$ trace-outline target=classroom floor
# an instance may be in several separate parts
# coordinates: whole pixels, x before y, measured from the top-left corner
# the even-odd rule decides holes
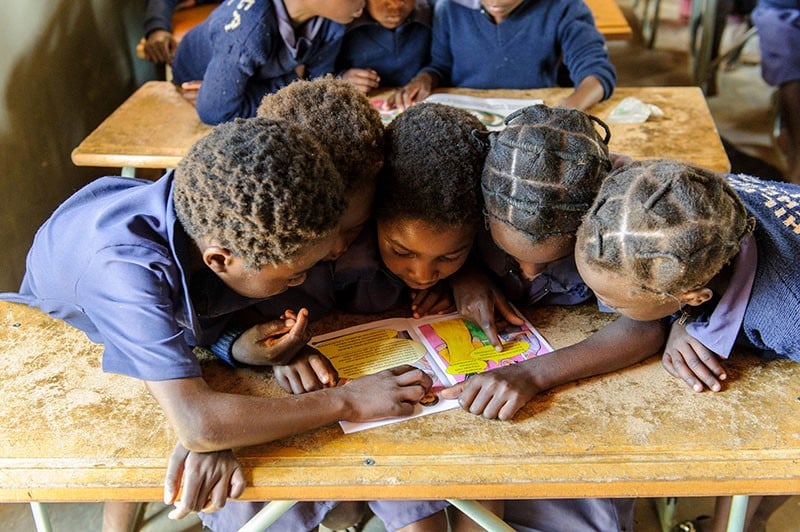
[[[733,171],[745,172],[767,178],[779,178],[781,161],[773,146],[771,136],[770,97],[773,90],[762,81],[758,64],[738,64],[731,70],[721,69],[718,78],[718,94],[708,100],[712,114],[729,150]],[[691,85],[687,27],[678,21],[678,0],[661,0],[661,22],[654,48],[648,51],[637,39],[627,42],[609,42],[611,58],[618,70],[618,85],[623,86],[670,86]],[[102,503],[87,504],[47,504],[54,532],[101,531]],[[167,508],[161,503],[152,503],[147,506],[141,532],[197,532],[202,529],[194,516],[177,522],[166,519]],[[6,532],[28,532],[34,530],[33,518],[26,504],[0,504],[0,529]],[[766,532],[796,532],[800,516],[800,496],[794,496],[769,521]],[[713,498],[679,498],[676,511],[676,521],[712,513]],[[636,508],[636,532],[660,532],[660,525],[651,499],[641,499]],[[636,31],[636,22],[631,10],[632,0],[617,0]],[[383,532],[383,526],[374,518],[366,527],[367,532]]]

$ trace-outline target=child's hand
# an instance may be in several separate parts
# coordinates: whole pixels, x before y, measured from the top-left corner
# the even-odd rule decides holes
[[[145,41],[144,51],[145,59],[152,62],[162,64],[171,64],[175,52],[177,47],[177,43],[172,34],[166,30],[158,29],[151,32],[147,37]]]
[[[197,81],[189,81],[182,83],[180,88],[182,96],[193,105],[196,105],[196,102],[200,88],[203,82],[199,80]]]
[[[341,77],[345,80],[356,86],[359,90],[365,94],[378,87],[380,82],[380,78],[377,73],[377,72],[371,69],[351,68],[344,72]]]
[[[706,386],[713,391],[721,391],[722,387],[720,381],[725,380],[727,376],[716,354],[708,349],[686,331],[685,326],[676,321],[672,325],[662,358],[662,364],[668,373],[675,377],[683,380],[696,392],[702,392]]]
[[[480,415],[487,419],[510,420],[518,410],[539,393],[532,378],[527,371],[531,364],[526,365],[525,362],[508,366],[499,367],[487,372],[474,375],[465,381],[448,388],[443,389],[440,394],[443,398],[450,399],[458,398],[459,403],[463,409],[475,415]]]
[[[441,315],[455,310],[455,305],[451,296],[450,290],[446,283],[439,282],[431,288],[424,290],[412,292],[412,301],[411,308],[414,318],[419,318],[423,316],[437,314]]]
[[[408,365],[404,365],[352,380],[334,390],[344,395],[345,406],[343,420],[355,422],[367,422],[391,417],[406,416],[412,414],[416,405],[426,394],[432,386],[432,381],[429,375],[417,368]]]
[[[329,360],[322,353],[307,345],[304,351],[299,354],[288,365],[276,365],[273,369],[275,377],[282,389],[288,393],[298,394],[335,386],[338,380],[338,373]]]
[[[234,342],[232,349],[232,357],[239,362],[252,365],[280,365],[289,363],[293,358],[305,345],[312,336],[309,330],[308,312],[304,307],[296,314],[291,310],[286,310],[280,319],[265,322],[251,327]]]
[[[190,513],[202,511],[210,513],[224,507],[228,498],[239,498],[247,484],[240,465],[230,450],[207,453],[190,452],[178,442],[169,460],[164,487],[164,504],[175,504],[175,508],[167,515],[171,519],[181,519]],[[179,492],[180,500],[176,502]]]
[[[397,108],[399,111],[403,111],[415,103],[423,100],[430,95],[433,89],[433,80],[430,74],[424,73],[415,77],[407,84],[403,87],[397,90],[386,99],[384,110]]]
[[[498,313],[506,322],[516,325],[521,325],[525,322],[513,309],[505,297],[486,276],[477,272],[472,272],[463,274],[457,274],[451,281],[456,306],[460,315],[480,326],[492,344],[498,351],[502,350],[502,343],[497,332],[497,323],[494,316]]]

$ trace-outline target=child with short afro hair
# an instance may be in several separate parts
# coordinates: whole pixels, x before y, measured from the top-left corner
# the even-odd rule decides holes
[[[29,304],[84,331],[91,340],[104,344],[103,369],[143,380],[176,431],[180,442],[175,452],[195,451],[203,453],[263,443],[345,419],[359,421],[408,414],[429,389],[432,381],[420,371],[406,366],[351,381],[347,387],[331,388],[297,397],[281,398],[236,395],[215,391],[203,380],[201,366],[191,348],[212,342],[233,311],[303,282],[306,271],[329,252],[344,205],[344,186],[330,159],[314,138],[296,126],[263,117],[223,124],[195,144],[176,169],[156,181],[113,177],[97,179],[66,200],[39,229],[27,259],[27,270],[18,294],[4,294],[2,298]],[[196,495],[184,492],[180,511],[199,511],[208,504],[218,508],[230,496],[238,496],[245,485],[241,472],[227,470],[216,483]],[[313,502],[314,513],[327,510]],[[174,500],[178,491],[174,489],[166,495]]]

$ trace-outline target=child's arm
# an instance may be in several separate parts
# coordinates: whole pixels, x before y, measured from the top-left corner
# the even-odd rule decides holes
[[[327,357],[312,347],[306,346],[304,351],[298,355],[288,364],[274,366],[273,370],[275,377],[282,389],[288,393],[298,394],[335,386],[338,380],[338,373]]]
[[[164,501],[166,505],[174,504],[175,508],[167,514],[170,519],[180,519],[193,512],[203,511],[207,513],[213,512],[224,507],[228,498],[238,498],[246,486],[246,481],[240,465],[230,450],[207,453],[190,452],[180,442],[177,443],[169,460],[164,484]]]
[[[727,378],[724,368],[720,365],[718,355],[707,348],[687,332],[684,325],[677,321],[672,324],[662,359],[662,364],[668,373],[675,377],[683,380],[696,392],[702,392],[706,386],[711,390],[716,392],[722,390],[721,381]]]
[[[147,387],[164,410],[180,441],[190,451],[205,452],[255,445],[297,434],[342,420],[361,422],[412,414],[415,404],[423,398],[432,385],[431,379],[421,370],[407,365],[351,380],[344,385],[299,395],[275,398],[233,394],[215,391],[201,377],[182,378],[159,381],[146,381]]]
[[[457,398],[462,407],[472,413],[490,419],[509,420],[530,400],[539,393],[565,383],[623,368],[639,362],[656,353],[662,348],[666,334],[665,324],[660,321],[639,322],[623,317],[618,319],[579,343],[517,364],[496,368],[491,371],[475,375],[466,381],[441,391],[443,398]]]
[[[585,111],[600,101],[604,98],[604,88],[600,81],[594,76],[590,75],[583,79],[573,92],[559,103],[560,107],[572,108]]]

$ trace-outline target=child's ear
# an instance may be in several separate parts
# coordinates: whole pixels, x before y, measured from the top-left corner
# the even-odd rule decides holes
[[[679,297],[681,303],[692,306],[699,306],[701,305],[713,297],[713,291],[706,287],[696,289],[682,293]]]
[[[229,266],[232,258],[230,251],[223,247],[211,245],[203,250],[203,261],[211,270],[218,274],[224,273]]]

